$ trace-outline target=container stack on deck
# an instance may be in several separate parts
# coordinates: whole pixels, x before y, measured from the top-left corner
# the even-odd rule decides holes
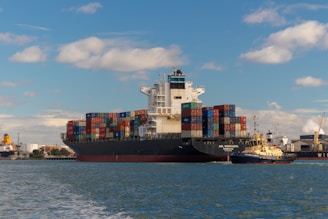
[[[181,106],[181,137],[184,138],[197,137],[201,137],[203,136],[202,129],[202,105],[201,103],[193,102],[190,102],[186,103],[182,103]]]
[[[67,138],[71,140],[82,141],[86,139],[86,121],[84,120],[73,120],[68,122],[66,126],[66,132]]]
[[[206,137],[246,137],[246,116],[235,116],[235,105],[217,105],[210,107],[202,107],[202,103],[190,102],[181,104],[181,138]],[[140,125],[144,124],[147,120],[147,110],[138,110],[134,111],[117,113],[86,113],[86,120],[73,120],[68,122],[67,125],[66,136],[67,140],[76,141],[104,139],[111,139],[134,138],[139,136],[138,130]]]
[[[219,110],[212,107],[203,107],[202,110],[203,132],[203,136],[206,137],[219,137]]]
[[[136,110],[136,111],[116,113],[86,113],[86,120],[72,120],[67,123],[66,134],[68,140],[78,141],[81,140],[114,139],[112,138],[118,139],[138,136],[138,127],[146,122],[147,110]]]
[[[235,105],[231,105],[230,104],[226,105],[220,105],[214,106],[214,109],[218,109],[219,111],[219,132],[220,136],[231,137],[245,137],[246,135],[246,117],[244,116],[239,116],[239,117],[235,115]]]

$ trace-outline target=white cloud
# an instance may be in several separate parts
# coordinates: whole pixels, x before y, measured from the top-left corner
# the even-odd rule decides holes
[[[17,83],[10,81],[4,81],[2,82],[1,82],[0,86],[3,87],[8,87],[15,88],[17,85]]]
[[[27,91],[23,93],[24,98],[25,97],[29,97],[29,98],[37,96],[35,95],[37,94],[33,91]]]
[[[31,25],[25,24],[17,24],[17,26],[20,26],[28,29],[32,29],[45,31],[49,31],[49,28],[44,27],[40,26]]]
[[[37,46],[33,46],[25,49],[21,52],[18,52],[9,58],[10,61],[17,62],[22,62],[31,63],[38,62],[42,62],[46,61],[46,54]]]
[[[319,128],[319,123],[314,122],[312,119],[308,119],[304,125],[302,129],[303,132],[305,133],[309,133],[313,134],[315,131],[319,131],[319,134],[325,134],[323,129],[321,128],[320,127],[320,131]]]
[[[222,71],[223,69],[223,67],[219,65],[215,65],[215,63],[211,62],[207,62],[209,63],[205,63],[202,67],[202,69],[206,69],[218,71]]]
[[[292,59],[294,54],[296,50],[301,49],[305,49],[320,48],[324,47],[328,48],[328,25],[320,23],[316,21],[304,21],[306,22],[285,29],[272,34],[266,40],[261,49],[256,50],[241,54],[240,57],[249,61],[254,62],[269,64],[276,64],[288,62]]]
[[[275,64],[287,62],[292,59],[292,54],[289,50],[282,48],[274,46],[270,46],[257,50],[246,53],[242,53],[240,57],[249,61],[253,62],[257,62],[267,64]]]
[[[326,100],[317,100],[313,102],[320,102],[324,103],[328,102],[328,99],[324,99]]]
[[[274,108],[276,110],[281,110],[281,106],[276,102],[268,102],[267,104],[270,108]]]
[[[92,2],[94,3],[90,3],[86,5],[82,6],[76,9],[78,10],[75,11],[87,14],[92,14],[96,13],[97,10],[103,7],[102,6],[101,4],[97,2]]]
[[[102,39],[95,37],[91,37],[65,45],[59,48],[59,53],[56,59],[59,62],[69,63],[79,68],[90,69],[101,69],[112,70],[122,72],[140,71],[164,67],[181,66],[183,63],[183,59],[179,57],[181,52],[180,48],[176,46],[172,46],[168,48],[157,47],[149,48],[144,48],[132,47],[132,45],[136,43],[128,41]]]
[[[238,107],[236,109],[236,115],[241,116],[246,116],[247,120],[247,132],[253,134],[254,127],[258,132],[264,134],[269,130],[273,132],[275,136],[276,135],[287,135],[288,139],[293,139],[298,138],[301,133],[303,118],[299,115],[280,110],[259,110],[257,111],[242,109]],[[255,114],[256,118],[256,128],[254,122],[253,118]]]
[[[243,21],[247,23],[269,23],[275,26],[278,26],[286,24],[286,21],[284,17],[278,14],[277,10],[273,9],[260,9],[244,17]]]
[[[18,35],[10,33],[6,32],[8,33],[0,33],[0,42],[7,44],[10,44],[23,45],[30,42],[34,40],[34,38],[26,35]]]
[[[143,71],[139,71],[139,72],[134,73],[130,75],[131,74],[121,74],[118,79],[121,81],[127,81],[135,79],[149,80],[148,75],[147,73]]]
[[[328,82],[321,79],[314,78],[310,76],[302,78],[300,78],[296,79],[295,82],[298,85],[306,87],[318,87],[323,85],[327,85],[328,83]]]
[[[328,9],[328,5],[326,4],[317,4],[303,3],[299,3],[287,5],[277,5],[273,3],[269,3],[269,5],[264,8],[260,8],[253,12],[245,16],[244,16],[243,20],[245,23],[252,24],[257,24],[268,23],[274,26],[279,26],[286,25],[288,22],[285,17],[286,15],[290,15],[294,13],[298,10],[309,10],[313,11],[322,10],[326,10]]]
[[[14,98],[7,96],[0,96],[0,107],[14,107],[16,104],[14,100]]]
[[[326,4],[317,4],[301,3],[296,3],[298,4],[294,4],[286,6],[283,10],[284,13],[290,13],[296,10],[303,9],[315,11],[318,10],[324,10],[328,9],[328,5]]]
[[[281,47],[291,49],[291,50],[300,47],[309,48],[321,45],[323,37],[327,36],[328,29],[327,28],[327,24],[322,24],[316,21],[307,21],[300,24],[272,34],[268,37],[267,44]]]

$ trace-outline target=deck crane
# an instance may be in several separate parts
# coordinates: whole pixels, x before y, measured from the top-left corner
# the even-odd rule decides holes
[[[325,111],[322,115],[322,116],[318,130],[319,131],[315,131],[314,134],[313,144],[315,152],[316,151],[322,151],[322,145],[320,143],[319,139],[319,135],[322,125],[325,114]]]

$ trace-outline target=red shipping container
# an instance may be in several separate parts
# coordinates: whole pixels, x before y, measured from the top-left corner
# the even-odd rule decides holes
[[[186,110],[182,110],[181,112],[182,116],[202,116],[202,110],[200,109],[188,109]]]
[[[241,116],[240,119],[240,123],[242,124],[246,124],[246,116]]]
[[[190,123],[192,124],[182,124],[181,129],[184,130],[202,130],[202,124],[196,124]]]
[[[106,132],[106,128],[105,127],[101,127],[100,129],[99,127],[99,134],[104,134]]]
[[[213,109],[213,117],[218,117],[219,115],[219,109]]]

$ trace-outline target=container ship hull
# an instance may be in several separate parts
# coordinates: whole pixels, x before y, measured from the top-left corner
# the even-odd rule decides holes
[[[229,153],[234,150],[243,150],[245,146],[242,144],[237,144],[242,139],[234,138],[231,142],[236,142],[236,144],[228,145],[226,145],[227,138],[196,138],[184,139],[164,139],[142,140],[114,140],[91,142],[75,142],[65,141],[63,142],[76,152],[78,161],[101,162],[200,162],[223,161],[229,160]]]

